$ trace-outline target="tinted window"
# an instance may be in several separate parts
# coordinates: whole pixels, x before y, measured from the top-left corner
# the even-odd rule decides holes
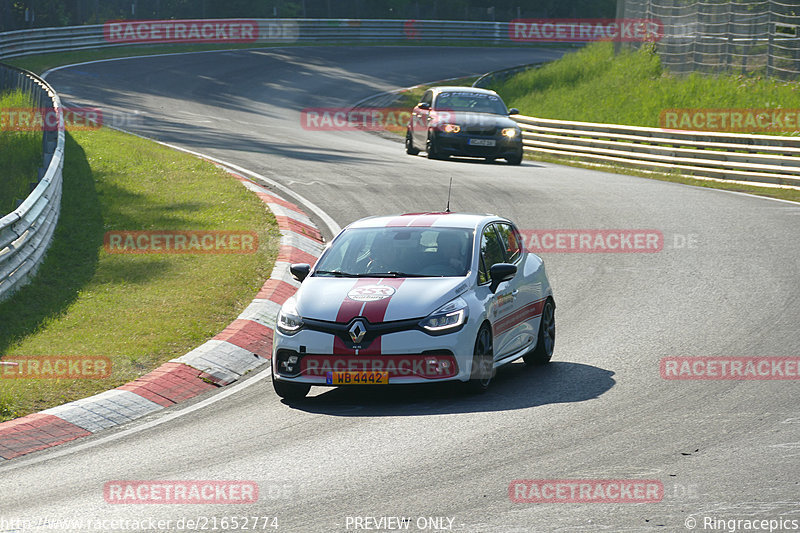
[[[498,96],[489,94],[453,91],[451,92],[443,92],[438,95],[436,101],[435,109],[439,110],[460,111],[469,111],[477,113],[488,113],[506,115],[507,110],[503,102]]]
[[[399,276],[429,276],[433,277],[450,276],[456,277],[465,276],[469,272],[472,254],[472,230],[457,228],[408,227],[382,227],[378,228],[357,228],[347,230],[337,237],[315,267],[315,275],[325,276],[342,275],[364,276],[395,273]]]
[[[521,240],[517,231],[510,224],[500,223],[496,225],[506,257],[506,262],[511,263],[518,261],[521,256]]]
[[[432,104],[432,91],[428,90],[424,94],[420,102],[425,103]]]

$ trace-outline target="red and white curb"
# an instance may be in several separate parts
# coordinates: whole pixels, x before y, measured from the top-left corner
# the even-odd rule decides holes
[[[279,308],[300,286],[289,273],[289,264],[301,262],[314,263],[324,248],[323,240],[316,226],[298,206],[245,178],[226,169],[247,188],[256,194],[275,215],[281,235],[279,253],[271,276],[241,315],[212,339],[182,356],[165,363],[148,374],[115,389],[9,421],[0,424],[0,462],[60,444],[128,422],[194,397],[208,390],[229,384],[269,361],[272,349],[272,332]]]

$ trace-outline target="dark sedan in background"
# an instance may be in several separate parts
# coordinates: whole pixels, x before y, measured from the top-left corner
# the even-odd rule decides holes
[[[450,156],[460,156],[479,157],[487,160],[506,159],[511,165],[520,165],[523,155],[521,128],[507,115],[520,113],[517,109],[508,110],[500,97],[493,91],[471,87],[444,86],[427,89],[418,105],[413,109],[407,130],[405,145],[407,154],[416,155],[424,149],[429,159],[444,159]]]

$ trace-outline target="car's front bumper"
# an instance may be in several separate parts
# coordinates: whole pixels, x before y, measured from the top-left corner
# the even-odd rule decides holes
[[[502,135],[487,136],[483,135],[473,135],[466,133],[451,133],[437,132],[432,136],[438,153],[447,155],[481,157],[502,158],[519,156],[522,152],[522,141],[521,137],[510,138]],[[494,146],[486,146],[469,144],[472,139],[476,142],[494,142]]]
[[[432,336],[420,331],[406,331],[384,335],[367,348],[358,350],[337,350],[334,335],[316,331],[302,331],[290,336],[283,335],[277,329],[274,333],[272,371],[277,379],[323,386],[330,385],[330,373],[344,371],[367,371],[388,372],[389,384],[427,383],[457,380],[468,381],[470,373],[474,340],[470,340],[463,330],[449,335]]]

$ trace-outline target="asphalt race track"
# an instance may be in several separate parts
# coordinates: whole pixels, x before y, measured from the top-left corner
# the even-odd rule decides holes
[[[558,336],[552,365],[528,369],[520,361],[502,370],[486,395],[467,397],[448,386],[382,390],[312,389],[312,398],[292,406],[279,401],[263,371],[243,383],[258,380],[215,402],[158,425],[171,409],[125,427],[0,465],[1,513],[5,518],[110,520],[156,518],[172,520],[169,530],[179,531],[178,519],[278,516],[279,532],[355,531],[356,517],[407,517],[408,530],[494,531],[687,531],[687,517],[697,519],[696,531],[710,531],[708,519],[800,519],[800,391],[797,380],[677,381],[661,379],[658,361],[671,356],[800,356],[800,205],[626,176],[528,161],[518,167],[468,160],[434,161],[405,155],[401,143],[364,132],[314,132],[300,128],[301,108],[347,106],[380,91],[558,57],[555,49],[379,47],[294,48],[154,57],[81,65],[54,72],[47,78],[67,102],[140,113],[127,129],[229,161],[286,185],[325,210],[341,226],[366,215],[444,209],[449,178],[453,177],[453,210],[502,213],[523,228],[656,229],[664,234],[664,249],[657,253],[543,253],[555,292]],[[112,505],[103,500],[103,484],[116,480],[251,480],[260,484],[259,502],[240,505]],[[661,503],[511,503],[508,484],[517,479],[660,479],[665,491]]]

